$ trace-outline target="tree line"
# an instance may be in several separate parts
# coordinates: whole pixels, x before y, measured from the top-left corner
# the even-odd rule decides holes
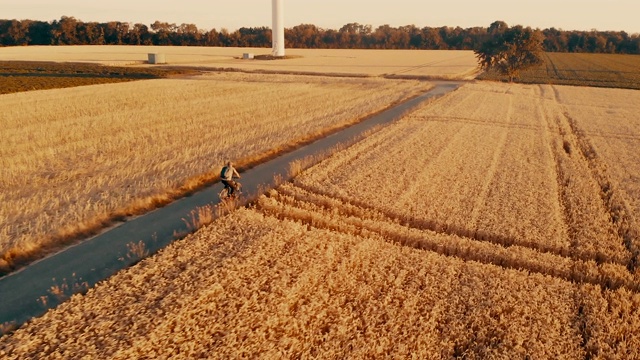
[[[82,21],[71,17],[64,16],[60,19],[48,22],[29,20],[0,20],[0,46],[43,45],[156,45],[246,47],[271,47],[271,29],[267,27],[244,27],[232,32],[225,29],[204,31],[193,24],[177,24],[157,21],[149,26],[139,23],[133,24],[115,21],[103,23]],[[489,28],[479,27],[464,28],[458,27],[418,27],[414,25],[394,27],[385,24],[374,29],[371,25],[349,23],[338,29],[324,29],[307,23],[285,29],[286,47],[290,48],[410,49],[457,50],[477,50],[490,35]],[[629,34],[623,31],[567,31],[552,28],[541,30],[544,52],[572,52],[640,54],[640,34]]]

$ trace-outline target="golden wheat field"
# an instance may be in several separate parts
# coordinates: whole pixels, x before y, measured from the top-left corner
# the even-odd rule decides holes
[[[637,92],[566,87],[479,83],[469,84],[300,173],[297,177],[260,197],[252,208],[239,209],[104,282],[0,339],[0,355],[9,359],[38,357],[53,358],[275,358],[560,359],[640,359],[640,273],[637,269],[637,194],[625,176],[639,176],[631,158],[619,162],[612,157],[634,156],[604,147],[597,137],[612,136],[632,148],[633,137],[620,137],[638,129],[624,131],[640,103]],[[599,128],[597,114],[618,111],[617,122]]]
[[[264,48],[194,47],[162,46],[113,46],[45,46],[11,47],[0,49],[0,60],[15,60],[99,63],[109,65],[141,65],[147,62],[147,53],[158,53],[165,54],[168,65],[239,69],[247,71],[302,72],[328,74],[344,74],[369,76],[392,75],[429,77],[453,79],[472,79],[478,74],[477,63],[473,51],[419,50],[375,50],[287,49],[286,54],[292,58],[276,61],[242,60],[243,54],[268,55],[272,49]]]
[[[623,190],[622,194],[636,219],[640,218],[640,152],[638,148],[640,141],[640,103],[638,95],[629,97],[630,92],[615,89],[573,88],[569,93],[561,87],[556,94],[563,105],[563,111],[580,133],[587,141],[584,145],[596,154],[600,163],[605,167],[612,183]]]
[[[499,86],[488,82],[471,85],[416,113],[400,127],[395,127],[338,155],[321,170],[297,179],[304,187],[332,196],[364,204],[432,229],[498,243],[504,246],[518,245],[573,258],[626,267],[637,262],[637,241],[627,244],[623,235],[632,231],[639,213],[631,210],[638,200],[637,183],[633,181],[640,172],[636,161],[638,142],[629,141],[637,151],[618,152],[615,157],[600,157],[589,143],[600,144],[582,131],[598,120],[588,108],[610,107],[624,114],[609,129],[621,126],[633,127],[633,115],[638,109],[639,92],[608,90],[621,99],[610,105],[594,96],[589,100],[569,100],[577,97],[588,98],[588,92],[600,90],[549,86]],[[385,175],[386,181],[373,181],[382,174],[386,174],[392,168],[394,175]],[[390,148],[378,146],[379,142],[398,144]],[[626,177],[615,174],[623,170],[627,172]],[[418,148],[425,156],[415,156]],[[582,106],[573,106],[572,101],[578,101]],[[341,173],[339,169],[355,169]],[[607,168],[617,169],[608,174]]]
[[[231,159],[241,166],[257,162],[298,144],[357,121],[384,108],[425,91],[432,85],[415,81],[368,78],[336,78],[230,73],[215,73],[195,78],[154,80],[2,95],[0,105],[3,110],[1,129],[0,164],[3,170],[0,181],[0,271],[54,243],[94,231],[116,218],[150,209],[215,179],[225,159]]]

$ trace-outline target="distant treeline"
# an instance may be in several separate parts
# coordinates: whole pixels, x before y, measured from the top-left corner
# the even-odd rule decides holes
[[[157,21],[149,26],[139,23],[133,24],[114,21],[105,23],[87,22],[64,16],[59,20],[48,22],[28,20],[0,20],[0,46],[41,45],[154,45],[244,47],[271,47],[271,28],[265,27],[241,28],[231,33],[225,29],[204,31],[193,24],[177,24]],[[456,27],[417,27],[413,25],[394,27],[385,24],[374,29],[369,25],[350,23],[337,30],[320,28],[314,25],[304,24],[285,29],[286,46],[292,48],[406,49],[475,50],[487,39],[487,28],[479,27],[466,28]],[[640,34],[631,35],[623,31],[567,31],[552,28],[541,30],[544,37],[544,50],[550,52],[575,52],[640,54]]]

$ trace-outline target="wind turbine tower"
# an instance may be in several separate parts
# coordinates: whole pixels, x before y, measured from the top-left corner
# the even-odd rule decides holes
[[[283,0],[272,0],[272,56],[285,57],[285,47],[284,24],[284,17]]]

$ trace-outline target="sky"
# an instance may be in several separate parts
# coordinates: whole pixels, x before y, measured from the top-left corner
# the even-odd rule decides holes
[[[284,0],[285,28],[303,24],[312,24],[325,29],[338,29],[348,23],[358,23],[375,27],[387,24],[394,27],[408,25],[436,27],[446,26],[467,28],[476,26],[487,27],[496,20],[505,21],[509,26],[520,25],[543,29],[553,27],[564,30],[576,30],[625,31],[630,34],[640,33],[640,0],[441,0],[437,1],[427,0]],[[63,16],[71,16],[86,22],[95,21],[99,22],[118,21],[144,24],[149,25],[157,20],[179,25],[183,23],[196,24],[199,29],[209,30],[213,29],[234,31],[241,27],[271,27],[271,0],[265,0],[17,0],[0,0],[0,19],[26,19],[48,21],[56,20]]]

